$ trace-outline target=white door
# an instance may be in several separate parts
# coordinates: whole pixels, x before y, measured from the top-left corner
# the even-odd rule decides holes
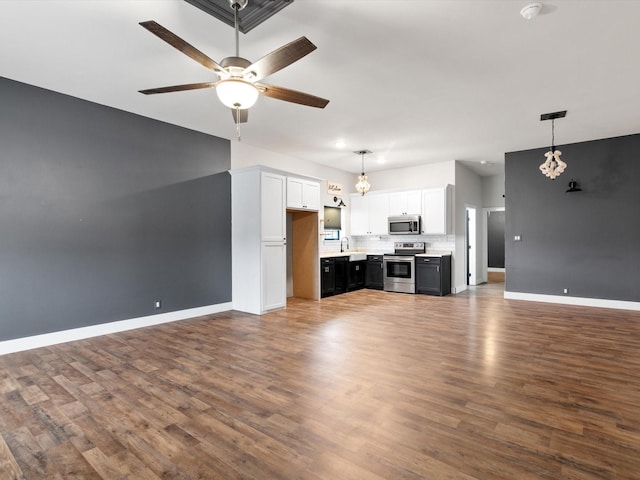
[[[262,312],[279,308],[284,308],[286,305],[286,246],[284,242],[263,242],[261,255],[262,271],[261,293],[262,297]]]
[[[406,210],[407,214],[417,214],[422,215],[422,192],[418,190],[419,191],[412,191],[406,192]]]
[[[318,211],[320,206],[320,186],[318,182],[305,181],[303,184],[303,208],[314,211]]]
[[[304,200],[303,199],[303,190],[304,184],[302,179],[287,177],[287,190],[286,194],[287,198],[287,207],[299,209],[303,207]]]
[[[372,195],[369,199],[369,219],[370,225],[369,230],[372,235],[388,235],[388,226],[389,206],[388,195],[384,194],[380,194],[378,195]]]
[[[352,236],[367,235],[370,233],[369,218],[369,196],[351,195],[351,214],[350,233]]]
[[[423,205],[422,228],[424,234],[447,234],[447,226],[446,217],[447,213],[446,198],[446,189],[431,189],[423,191]]]
[[[285,199],[286,191],[286,177],[268,172],[263,172],[261,180],[261,237],[262,241],[277,242],[283,242],[286,238],[286,219],[285,215],[286,209]]]
[[[396,192],[388,194],[388,215],[392,216],[399,215],[416,214],[420,215],[422,212],[422,193],[419,189],[415,191],[410,191]]]
[[[405,192],[397,192],[388,194],[388,214],[392,216],[402,215],[406,214],[407,204],[407,198]]]

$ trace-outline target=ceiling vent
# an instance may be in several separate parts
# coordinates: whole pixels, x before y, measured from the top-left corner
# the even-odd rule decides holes
[[[239,30],[245,34],[293,2],[295,0],[250,0],[247,5],[238,12],[238,16]],[[200,9],[234,28],[234,13],[230,6],[229,0],[184,0],[188,3]]]

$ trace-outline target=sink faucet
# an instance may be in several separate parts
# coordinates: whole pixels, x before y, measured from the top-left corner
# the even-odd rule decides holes
[[[340,247],[340,251],[341,253],[344,252],[343,245],[343,240],[347,239],[347,250],[349,250],[349,240],[346,236],[341,239]]]

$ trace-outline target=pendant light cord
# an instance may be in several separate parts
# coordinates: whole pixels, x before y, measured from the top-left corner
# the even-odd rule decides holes
[[[555,119],[552,119],[552,141],[551,150],[552,152],[555,151],[555,145],[554,128],[554,123]]]

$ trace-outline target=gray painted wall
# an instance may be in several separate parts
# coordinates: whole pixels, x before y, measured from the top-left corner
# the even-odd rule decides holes
[[[481,177],[459,162],[455,162],[455,186],[454,190],[455,202],[454,218],[455,224],[455,252],[452,259],[453,281],[457,293],[467,288],[467,273],[466,256],[467,252],[466,231],[466,207],[471,206],[475,208],[476,232],[474,244],[476,248],[476,260],[475,265],[476,279],[470,284],[478,284],[487,280],[483,276],[483,261],[484,241],[482,233],[482,184]]]
[[[487,211],[487,245],[488,259],[487,266],[490,268],[505,268],[505,211]]]
[[[640,204],[640,158],[640,134],[559,146],[568,168],[555,181],[543,176],[538,169],[549,147],[506,154],[506,290],[513,292],[558,295],[563,295],[563,289],[568,287],[568,296],[629,301],[640,301],[640,215],[638,211]],[[583,192],[565,193],[572,178],[579,182]],[[514,235],[521,235],[522,242],[513,242]]]
[[[0,78],[0,263],[0,341],[15,338],[231,301],[231,237],[230,148],[229,141],[6,79]],[[161,310],[153,308],[156,299],[162,300]]]
[[[505,201],[504,197],[505,189],[505,175],[503,174],[491,176],[485,176],[481,177],[482,187],[482,206],[486,208],[505,207]]]

